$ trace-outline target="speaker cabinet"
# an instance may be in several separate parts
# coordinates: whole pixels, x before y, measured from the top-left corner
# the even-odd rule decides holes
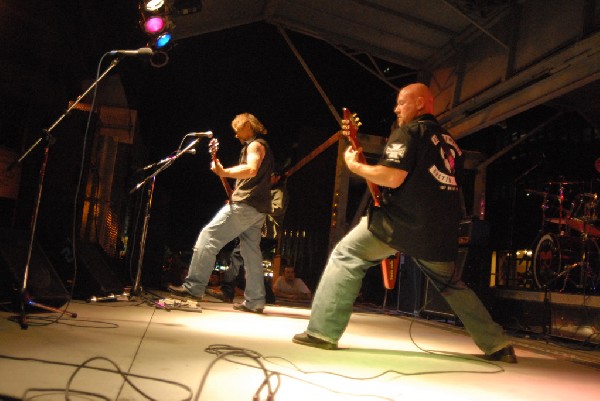
[[[3,278],[0,293],[4,298],[15,300],[20,294],[23,284],[23,277],[29,249],[30,239],[30,232],[23,230],[16,230],[5,228],[0,228],[0,272]],[[70,298],[61,280],[37,241],[33,243],[26,287],[29,296],[36,302],[57,307],[62,306]]]
[[[424,296],[423,301],[423,308],[422,313],[425,315],[430,315],[447,318],[456,319],[456,316],[444,298],[440,294],[438,290],[431,284],[429,280],[425,279],[423,292]]]
[[[80,242],[77,248],[78,258],[80,264],[81,274],[75,289],[75,293],[83,297],[87,298],[92,295],[107,295],[111,293],[122,293],[124,288],[122,281],[116,273],[107,256],[99,245],[87,242]]]
[[[73,290],[73,297],[77,299],[88,299],[92,296],[104,296],[113,293],[115,294],[123,292],[124,285],[122,280],[117,273],[115,267],[111,265],[111,261],[107,256],[99,245],[85,241],[78,241],[76,249],[77,271],[75,283]],[[73,282],[73,275],[75,271],[75,259],[72,244],[69,239],[65,239],[60,247],[52,247],[50,251],[51,258],[55,264],[63,279],[67,284],[72,286]]]
[[[491,255],[487,247],[472,246],[470,247],[460,247],[457,256],[456,262],[457,272],[465,283],[481,298],[485,296],[485,290],[489,288],[490,272],[490,261]],[[423,312],[435,315],[457,319],[454,313],[448,304],[433,285],[428,280],[424,279],[423,300]]]

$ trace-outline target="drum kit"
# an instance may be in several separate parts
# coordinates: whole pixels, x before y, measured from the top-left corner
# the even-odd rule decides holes
[[[542,198],[542,226],[533,247],[533,277],[538,288],[549,290],[571,291],[593,293],[600,289],[600,207],[597,193],[579,191],[584,187],[584,182],[563,181],[547,182],[544,191],[529,189],[525,190],[528,195],[535,195]]]

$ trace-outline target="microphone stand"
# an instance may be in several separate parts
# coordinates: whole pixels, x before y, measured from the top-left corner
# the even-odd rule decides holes
[[[164,159],[157,163],[152,164],[146,167],[151,168],[156,165],[160,165],[155,172],[151,174],[138,183],[134,188],[130,190],[130,194],[135,192],[146,184],[151,181],[151,185],[147,189],[147,199],[144,219],[140,241],[140,245],[136,275],[133,287],[130,293],[130,299],[137,296],[141,298],[142,289],[140,284],[142,271],[142,265],[148,228],[152,200],[156,178],[157,175],[169,167],[182,155],[190,152],[195,145],[200,141],[200,137],[193,141],[185,148],[178,152],[174,155]],[[153,302],[154,306],[171,311],[165,305],[158,302]],[[161,297],[146,290],[157,298]]]
[[[13,165],[9,166],[9,170],[13,168],[17,164],[21,163],[42,141],[46,141],[44,156],[40,170],[39,177],[38,190],[36,196],[31,224],[29,243],[20,294],[20,311],[19,322],[22,330],[28,328],[26,312],[27,305],[43,309],[49,311],[68,315],[73,318],[77,317],[77,313],[72,313],[65,310],[55,308],[35,302],[29,295],[27,291],[27,284],[37,222],[43,187],[50,146],[57,140],[51,133],[60,122],[70,114],[70,113],[80,102],[107,74],[111,70],[121,61],[115,58],[107,68],[104,73],[97,78],[84,93],[80,95],[56,121],[48,128],[42,130],[43,134]]]
[[[565,277],[565,282],[561,291],[563,291],[565,287],[566,280],[568,280],[571,270],[580,266],[583,270],[583,266],[578,262],[573,264],[565,266],[563,271],[556,275],[543,285],[544,295],[543,303],[544,315],[544,326],[543,330],[545,335],[549,337],[552,335],[553,328],[552,305],[549,293],[559,279]]]

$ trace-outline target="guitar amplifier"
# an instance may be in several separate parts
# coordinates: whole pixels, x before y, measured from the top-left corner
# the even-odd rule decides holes
[[[474,217],[470,217],[461,220],[459,224],[458,235],[458,242],[459,246],[487,246],[489,242],[489,234],[490,232],[489,223]]]

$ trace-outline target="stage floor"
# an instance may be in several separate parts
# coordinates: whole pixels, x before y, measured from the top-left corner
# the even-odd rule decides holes
[[[76,318],[64,317],[55,323],[50,322],[59,315],[51,313],[28,313],[29,329],[22,330],[11,311],[0,312],[0,399],[71,400],[105,399],[110,400],[270,400],[290,401],[301,400],[431,400],[435,399],[469,401],[492,400],[597,400],[600,395],[600,351],[576,350],[576,344],[561,344],[518,337],[514,337],[519,364],[490,363],[477,358],[479,351],[461,328],[451,324],[361,308],[353,316],[337,351],[326,351],[292,344],[291,337],[305,330],[310,312],[307,307],[275,305],[267,306],[263,315],[234,311],[230,305],[216,302],[189,303],[181,309],[167,311],[150,305],[142,299],[105,303],[71,302],[67,310],[78,313]],[[268,375],[273,398],[267,398],[268,386],[261,387]]]

